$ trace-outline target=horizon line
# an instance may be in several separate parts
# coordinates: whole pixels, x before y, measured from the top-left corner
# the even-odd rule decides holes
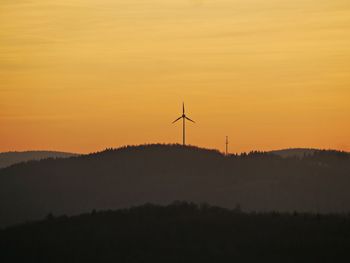
[[[202,146],[189,144],[185,145],[178,143],[166,143],[152,143],[130,144],[126,144],[114,147],[106,147],[101,149],[93,150],[85,152],[74,151],[58,150],[40,149],[36,149],[14,150],[0,151],[0,154],[9,153],[17,153],[40,152],[48,152],[57,153],[70,154],[83,155],[87,155],[104,151],[110,149],[116,150],[121,149],[128,147],[153,146],[151,145],[175,146],[190,147],[194,147],[207,150],[214,150],[224,154],[224,150]],[[246,151],[234,152],[233,150],[230,154],[238,154],[254,152],[266,152],[266,153],[270,152],[290,150],[307,150],[330,151],[337,151],[341,152],[350,153],[350,151],[344,150],[345,149],[329,148],[305,147],[285,147],[265,150],[257,149],[253,149]]]

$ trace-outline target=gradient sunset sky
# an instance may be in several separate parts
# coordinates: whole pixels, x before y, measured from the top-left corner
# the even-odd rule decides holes
[[[188,143],[195,145],[224,150],[226,135],[230,136],[230,148],[232,152],[299,147],[330,148],[350,151],[350,0],[59,0],[0,0],[0,151],[19,150],[59,150],[85,153],[130,144],[157,143],[181,143],[181,124],[171,124],[181,113],[181,103],[185,101],[189,117],[196,120],[198,124],[188,124]]]

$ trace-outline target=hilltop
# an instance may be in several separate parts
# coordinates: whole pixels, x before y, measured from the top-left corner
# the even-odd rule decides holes
[[[62,152],[52,151],[25,151],[23,152],[4,152],[0,153],[0,169],[3,168],[13,165],[18,163],[31,161],[36,160],[40,160],[50,158],[68,158],[73,156],[77,156],[78,154]]]
[[[157,204],[167,204],[175,200],[185,200],[199,203],[206,202],[228,208],[232,208],[239,204],[247,211],[303,211],[324,213],[329,212],[350,212],[350,193],[348,189],[350,182],[350,154],[332,151],[320,151],[302,158],[283,158],[274,154],[255,152],[240,155],[224,156],[218,151],[178,145],[144,145],[117,149],[110,149],[93,154],[62,159],[51,159],[22,163],[0,170],[0,226],[8,225],[41,218],[49,213],[73,215],[97,209],[113,209],[151,202]]]

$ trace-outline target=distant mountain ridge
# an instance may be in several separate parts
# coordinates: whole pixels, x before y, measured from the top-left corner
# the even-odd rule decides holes
[[[185,200],[199,203],[206,202],[226,208],[233,208],[240,204],[245,211],[277,211],[344,212],[350,211],[350,154],[333,151],[319,151],[301,158],[283,158],[272,153],[254,152],[247,154],[226,156],[217,151],[188,146],[174,145],[143,145],[132,147],[126,147],[70,158],[49,159],[19,164],[0,170],[0,226],[9,225],[42,218],[51,212],[56,215],[63,214],[72,215],[90,211],[94,209],[114,209],[147,203],[168,204],[175,200]]]
[[[14,151],[12,152],[4,152],[0,153],[0,169],[6,167],[13,165],[17,163],[26,162],[28,161],[39,160],[50,158],[66,158],[74,156],[76,156],[79,154],[72,153],[53,151],[26,151],[20,152]]]

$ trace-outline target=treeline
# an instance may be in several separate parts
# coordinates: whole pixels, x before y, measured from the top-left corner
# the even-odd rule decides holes
[[[297,213],[243,213],[238,205],[235,209],[230,210],[204,204],[200,205],[184,202],[175,202],[170,205],[164,206],[148,204],[141,206],[113,211],[96,211],[73,217],[48,215],[46,219],[40,222],[30,223],[8,228],[0,231],[0,262],[126,262],[130,263],[135,262],[341,262],[345,262],[350,259],[348,252],[350,248],[350,215],[324,215]]]

